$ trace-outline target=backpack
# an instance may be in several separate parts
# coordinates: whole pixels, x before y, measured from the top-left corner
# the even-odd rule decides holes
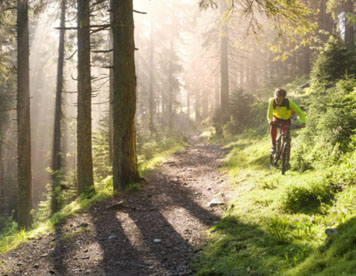
[[[289,110],[290,109],[289,100],[288,98],[285,98],[283,102],[280,106],[287,106],[285,107]],[[273,101],[273,109],[275,109],[277,105],[274,99]]]
[[[286,106],[287,110],[290,110],[291,109],[289,104],[289,100],[290,99],[286,98],[285,99],[281,105],[279,106]],[[277,105],[275,102],[275,100],[273,100],[273,109],[275,109]],[[291,114],[291,119],[294,115],[294,112],[292,109]]]

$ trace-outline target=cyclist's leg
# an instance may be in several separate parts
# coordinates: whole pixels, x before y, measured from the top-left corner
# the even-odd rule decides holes
[[[281,131],[283,134],[287,131],[287,127],[290,127],[291,125],[290,119],[289,121],[283,122],[281,124],[282,126]],[[286,161],[289,167],[290,150],[290,144],[287,148],[287,152],[283,153],[284,154],[285,154],[287,159]],[[286,139],[289,139],[289,145],[290,143],[290,136]]]
[[[278,127],[274,124],[274,121],[273,123],[270,127],[270,137],[271,135],[272,146],[271,153],[274,153],[276,149],[276,143],[277,131]]]

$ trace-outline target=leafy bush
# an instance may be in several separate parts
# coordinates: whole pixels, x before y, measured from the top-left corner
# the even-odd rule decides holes
[[[141,152],[145,159],[151,159],[154,155],[154,154],[158,152],[159,148],[158,144],[154,141],[150,141],[152,142],[148,142],[142,145],[141,150]]]
[[[212,125],[215,129],[216,136],[217,135],[221,135],[223,132],[223,128],[225,124],[229,121],[230,114],[228,109],[223,109],[220,107],[215,110],[215,111],[212,118]]]
[[[344,42],[339,38],[331,36],[329,40],[326,44],[324,48],[321,52],[313,67],[311,75],[312,79],[312,84],[315,86],[319,86],[320,84],[328,86],[336,81],[344,78],[345,74],[356,75],[356,55],[354,51],[350,51],[346,46]]]
[[[313,167],[327,167],[331,164],[340,164],[343,154],[353,151],[356,147],[356,138],[355,134],[356,128],[356,88],[356,79],[350,78],[343,80],[339,80],[334,87],[327,89],[319,88],[313,90],[309,97],[309,109],[307,115],[307,127],[298,133],[301,134],[295,139],[293,143],[298,146],[295,152],[298,159],[299,167],[303,167],[303,170]]]
[[[308,213],[313,212],[318,212],[323,211],[319,208],[324,204],[329,204],[337,191],[337,187],[331,180],[330,176],[322,176],[317,179],[313,179],[308,182],[301,184],[297,184],[290,186],[286,189],[285,193],[282,199],[281,205],[283,209],[290,211],[293,213],[302,212]]]
[[[253,106],[256,101],[255,97],[250,94],[246,93],[243,89],[239,88],[233,92],[230,99],[230,103],[229,107],[224,109],[218,108],[215,112],[213,116],[213,125],[218,135],[222,134],[226,137],[235,135],[241,133],[246,129],[250,127],[252,122],[254,118],[259,117],[253,115]],[[264,109],[264,114],[265,112],[266,106]],[[265,118],[265,116],[262,117]]]

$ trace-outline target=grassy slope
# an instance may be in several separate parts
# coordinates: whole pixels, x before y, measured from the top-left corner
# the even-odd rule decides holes
[[[323,170],[308,171],[301,173],[292,169],[282,176],[279,170],[275,169],[271,171],[268,167],[270,146],[269,137],[256,139],[237,139],[226,146],[232,149],[227,156],[223,170],[227,172],[236,184],[233,199],[229,204],[224,218],[208,232],[209,242],[204,250],[199,264],[201,269],[196,275],[352,275],[356,275],[356,232],[355,215],[356,188],[351,185],[334,191],[335,181],[328,180],[327,173]],[[327,228],[337,229],[338,233],[330,237],[324,233]],[[329,168],[335,174],[340,167]]]

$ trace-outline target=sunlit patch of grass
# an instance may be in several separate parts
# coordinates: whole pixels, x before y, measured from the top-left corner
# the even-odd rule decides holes
[[[270,142],[265,139],[258,141],[254,141],[250,139],[248,140],[243,140],[239,141],[231,142],[227,144],[226,148],[233,148],[227,156],[225,161],[224,167],[228,170],[229,174],[233,176],[239,174],[239,171],[249,168],[253,170],[269,170],[269,146]]]
[[[104,186],[95,186],[103,189],[98,189],[96,194],[90,198],[83,196],[72,202],[53,215],[50,219],[40,222],[35,221],[33,229],[28,231],[22,230],[18,230],[16,223],[14,226],[6,232],[0,236],[0,253],[4,253],[17,247],[21,244],[24,243],[30,239],[41,235],[45,233],[53,233],[55,225],[61,222],[67,218],[81,211],[90,207],[94,202],[102,200],[113,195],[108,193],[110,190],[109,186],[111,181],[107,180]]]
[[[200,137],[202,137],[208,140],[211,140],[214,136],[216,132],[214,128],[213,127],[209,127],[200,134]]]
[[[45,233],[47,233],[53,230],[53,228],[51,224],[47,222],[46,223],[42,223],[39,225],[34,229],[29,231],[23,230],[19,231],[16,227],[9,232],[0,235],[0,254],[2,254],[14,249],[20,245],[20,244],[24,243],[30,239],[34,238]]]
[[[141,159],[140,161],[139,159],[139,172],[141,176],[144,176],[148,174],[153,172],[158,165],[168,160],[167,159],[167,158],[175,153],[184,149],[184,147],[182,144],[178,144],[173,146],[169,149],[158,153],[153,156],[154,157],[149,160],[145,161]]]

